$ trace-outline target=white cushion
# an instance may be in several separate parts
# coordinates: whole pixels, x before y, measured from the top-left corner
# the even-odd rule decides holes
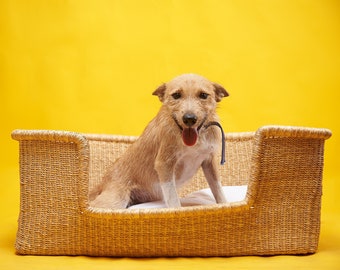
[[[191,193],[185,197],[180,199],[182,206],[191,206],[204,205],[215,204],[216,202],[210,189],[208,188]],[[242,201],[245,199],[247,191],[247,184],[242,186],[223,186],[223,190],[228,202],[235,202]],[[129,207],[129,209],[157,208],[166,208],[165,202],[161,201],[154,201],[152,202],[148,202],[135,205]]]

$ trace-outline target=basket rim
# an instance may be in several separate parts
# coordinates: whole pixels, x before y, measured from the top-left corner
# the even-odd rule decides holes
[[[253,208],[256,198],[259,174],[257,166],[261,156],[261,147],[263,139],[274,138],[285,138],[289,137],[319,139],[328,139],[332,134],[330,129],[289,126],[268,125],[260,127],[256,132],[234,132],[226,133],[226,141],[240,141],[255,140],[254,145],[253,164],[246,197],[243,201],[231,203],[173,208],[135,209],[108,209],[94,208],[89,206],[88,197],[89,159],[90,154],[89,145],[89,141],[119,142],[124,143],[132,143],[138,139],[138,136],[113,135],[101,134],[89,134],[69,131],[47,130],[14,130],[11,135],[13,139],[20,141],[25,140],[37,140],[75,143],[80,151],[80,166],[79,175],[77,183],[79,195],[79,200],[80,212],[87,215],[110,219],[118,216],[121,218],[138,218],[142,217],[149,218],[154,218],[169,214],[180,215],[194,215],[199,211],[203,211],[207,214],[216,214],[216,211],[230,212],[248,210]]]

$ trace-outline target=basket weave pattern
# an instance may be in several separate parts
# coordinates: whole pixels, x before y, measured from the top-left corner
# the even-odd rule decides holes
[[[254,132],[246,133],[231,133],[226,136],[227,164],[220,167],[223,185],[248,185],[247,197],[243,202],[216,205],[187,207],[175,209],[98,210],[88,207],[88,193],[100,180],[108,165],[122,154],[137,138],[131,137],[85,134],[57,131],[17,130],[12,133],[12,137],[19,141],[21,199],[19,221],[16,243],[16,254],[46,255],[130,256],[135,257],[166,256],[219,256],[301,254],[315,253],[317,249],[320,227],[320,210],[321,202],[324,141],[332,135],[328,129],[275,126],[266,126]],[[181,192],[182,196],[208,186],[200,170],[192,181]]]

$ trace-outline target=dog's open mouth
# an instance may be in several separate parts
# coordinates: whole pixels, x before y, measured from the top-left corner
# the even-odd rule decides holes
[[[196,143],[198,139],[199,132],[203,125],[206,120],[206,118],[204,118],[201,124],[197,127],[187,127],[183,128],[179,123],[174,115],[172,117],[175,122],[179,128],[181,130],[183,143],[188,146],[194,146]]]
[[[192,146],[196,144],[198,137],[199,132],[206,120],[206,118],[204,119],[200,125],[196,128],[188,127],[190,128],[183,128],[178,122],[175,116],[173,116],[173,118],[175,122],[181,131],[182,133],[182,139],[185,145],[190,146]],[[214,125],[220,128],[222,137],[222,147],[221,160],[220,164],[223,165],[225,162],[225,135],[222,126],[217,122],[213,121],[208,123],[203,127],[206,129]]]
[[[191,128],[183,128],[182,131],[182,139],[185,145],[190,146],[192,146],[196,144],[198,136],[198,130],[197,128],[193,128],[189,127]]]

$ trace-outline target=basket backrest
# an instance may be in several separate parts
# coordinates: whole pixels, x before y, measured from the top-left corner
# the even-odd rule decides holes
[[[220,175],[223,185],[235,186],[236,185],[247,185],[250,177],[250,168],[253,149],[254,133],[231,133],[226,135],[226,164],[220,166]],[[86,135],[89,143],[90,154],[89,175],[89,189],[91,190],[100,182],[108,167],[118,158],[123,154],[130,145],[136,141],[137,137],[120,136]],[[181,189],[180,194],[182,197],[190,193],[208,187],[208,185],[201,169],[197,173],[190,182]]]

